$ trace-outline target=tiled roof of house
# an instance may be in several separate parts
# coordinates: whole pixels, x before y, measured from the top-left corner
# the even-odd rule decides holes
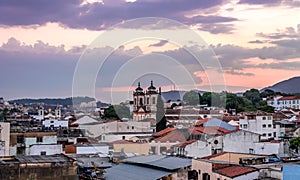
[[[198,140],[191,139],[193,140],[189,140],[185,142],[174,145],[177,147],[185,147],[185,146],[193,143],[197,141]]]
[[[210,118],[204,118],[206,119],[199,120],[196,124],[195,126],[199,126],[212,119]]]
[[[240,176],[246,174],[253,172],[258,171],[256,168],[248,167],[233,165],[231,166],[230,166],[223,168],[214,170],[214,172],[218,173],[225,176],[232,178]]]
[[[293,96],[284,96],[286,97],[282,97],[278,100],[280,101],[285,100],[293,100],[300,99],[299,97]]]
[[[153,136],[162,136],[166,134],[171,132],[172,131],[177,129],[175,128],[171,128],[169,127],[153,134]]]
[[[220,134],[218,135],[230,132],[229,130],[219,127],[215,126],[211,126],[209,127],[194,127],[191,131],[191,133],[195,135],[198,134]]]
[[[178,130],[174,130],[169,133],[161,137],[155,139],[154,141],[165,142],[185,142],[187,139],[186,135],[182,132]]]

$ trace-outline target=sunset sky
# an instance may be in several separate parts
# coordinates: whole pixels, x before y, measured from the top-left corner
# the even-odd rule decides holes
[[[208,69],[199,69],[189,54],[184,51],[185,48],[195,49],[199,54],[203,53],[203,45],[212,50],[216,56],[210,58],[218,58],[227,91],[238,92],[251,88],[262,88],[292,77],[300,75],[300,0],[133,0],[22,0],[2,0],[0,6],[0,95],[7,99],[12,99],[28,97],[38,98],[43,97],[72,97],[72,87],[75,70],[80,58],[84,59],[85,48],[91,47],[91,42],[101,42],[97,48],[98,58],[107,52],[113,52],[102,67],[94,67],[98,70],[97,78],[94,82],[97,100],[110,101],[106,96],[108,91],[131,91],[139,80],[144,88],[150,85],[150,79],[154,79],[157,86],[162,86],[165,91],[173,88],[185,90],[194,89],[187,81],[178,83],[174,81],[176,74],[182,78],[187,71],[191,74],[197,89],[209,90],[208,86],[219,83],[208,80]],[[146,33],[157,31],[169,38],[156,38],[134,39],[125,43],[120,43],[117,47],[112,47],[112,41],[106,44],[101,41],[104,37],[107,30],[119,24],[118,35],[127,37],[139,30]],[[139,24],[126,24],[129,19],[152,17],[169,19],[183,24],[207,43],[201,44],[188,38],[182,28],[165,22],[151,25]],[[182,31],[180,43],[173,41],[171,35]],[[163,70],[176,73],[153,74],[154,69],[159,67]],[[138,68],[146,74],[138,76],[130,75],[131,70],[136,72]],[[131,80],[124,81],[127,78]]]

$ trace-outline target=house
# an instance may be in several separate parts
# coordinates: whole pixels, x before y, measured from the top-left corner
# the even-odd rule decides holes
[[[21,132],[17,133],[10,133],[10,155],[22,154],[29,155],[30,153],[30,147],[33,145],[38,145],[42,144],[44,145],[57,144],[57,133],[55,132]],[[41,151],[46,151],[47,146],[43,146],[43,150],[42,148]]]
[[[274,96],[276,97],[271,97],[267,99],[267,104],[275,108],[275,110],[279,110],[285,108],[289,108],[300,109],[300,97],[294,96]]]
[[[204,159],[193,159],[192,161],[192,165],[191,169],[196,173],[194,173],[197,177],[197,179],[208,180],[212,179],[215,180],[235,180],[254,179],[258,179],[259,175],[259,170],[255,168],[252,167],[242,166],[235,163],[229,163],[225,161],[219,161]]]
[[[2,122],[0,122],[0,156],[7,156],[11,155],[9,153],[10,135],[10,123]]]
[[[60,144],[34,144],[30,146],[29,145],[29,150],[28,155],[50,155],[61,154],[63,152],[62,149],[62,145]]]
[[[43,126],[46,128],[50,128],[55,129],[59,128],[66,129],[68,128],[68,120],[51,119],[45,119],[47,120],[42,121]]]
[[[239,121],[240,129],[253,132],[261,135],[261,139],[269,139],[271,138],[278,139],[278,135],[279,136],[275,126],[273,126],[273,117],[271,113],[267,113],[262,111],[258,111],[254,112],[247,112],[243,113],[241,118]]]
[[[150,143],[150,149],[151,153],[160,155],[161,154],[171,153],[172,151],[172,146],[176,145],[177,144],[185,142],[189,138],[190,134],[189,129],[179,129],[171,128],[167,128],[163,130],[155,133],[153,136],[156,139],[153,139]]]
[[[150,126],[150,122],[130,121],[125,121],[115,120],[117,121],[113,121],[104,123],[95,122],[82,124],[78,126],[78,129],[84,129],[85,132],[84,135],[94,139],[95,141],[102,142],[110,142],[124,139],[128,140],[133,137],[136,136],[151,136],[154,130],[153,130],[151,124]]]

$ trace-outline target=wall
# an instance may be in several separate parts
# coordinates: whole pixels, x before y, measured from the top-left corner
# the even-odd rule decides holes
[[[249,148],[254,149],[254,142],[259,142],[259,135],[251,132],[241,130],[236,132],[235,132],[224,135],[223,140],[223,147],[224,145],[223,151],[228,152],[247,153],[249,153]]]
[[[131,144],[125,143],[127,144],[113,144],[114,152],[121,152],[123,148],[123,152],[128,153],[140,153],[138,154],[148,155],[149,153],[150,147],[148,143],[129,143]]]
[[[105,146],[94,145],[94,146],[91,144],[87,146],[77,146],[76,149],[76,154],[90,154],[103,153],[108,154],[109,152],[109,146],[103,145]]]
[[[47,153],[45,154],[48,155],[61,154],[62,152],[62,146],[61,144],[57,144],[45,145],[40,144],[38,145],[33,145],[30,147],[29,148],[29,155],[41,155],[42,150],[43,151]]]
[[[3,142],[4,144],[2,145],[4,145],[2,153],[0,153],[0,156],[9,156],[10,154],[10,150],[9,146],[10,142],[10,123],[0,122],[0,126],[1,130],[0,135],[0,140],[5,142]]]

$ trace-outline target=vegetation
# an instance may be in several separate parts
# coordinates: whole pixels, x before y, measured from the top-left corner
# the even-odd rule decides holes
[[[113,105],[109,106],[109,108],[105,109],[103,118],[106,119],[120,119],[120,120],[124,118],[131,118],[130,113],[130,111],[128,107],[124,105]]]
[[[265,91],[261,93],[256,89],[251,89],[242,94],[244,95],[242,96],[238,96],[235,94],[228,92],[215,93],[210,92],[206,92],[201,96],[200,97],[200,101],[202,105],[206,104],[209,106],[221,107],[225,107],[228,111],[234,109],[238,112],[247,111],[252,111],[261,110],[267,112],[274,112],[274,108],[270,106],[267,105],[267,102],[262,100],[262,98],[270,96],[276,94],[270,90],[269,89],[266,93]]]
[[[296,137],[298,138],[292,138],[290,141],[290,149],[292,149],[296,151],[297,154],[299,149],[300,143],[300,137]]]
[[[156,132],[160,131],[166,128],[166,125],[167,121],[165,116],[164,105],[163,101],[160,94],[159,96],[158,94],[157,103],[157,107],[156,105],[157,110],[156,115]]]
[[[183,101],[185,105],[190,105],[195,106],[200,104],[200,96],[201,96],[198,92],[192,91],[188,91],[190,92],[186,92],[183,97]]]

